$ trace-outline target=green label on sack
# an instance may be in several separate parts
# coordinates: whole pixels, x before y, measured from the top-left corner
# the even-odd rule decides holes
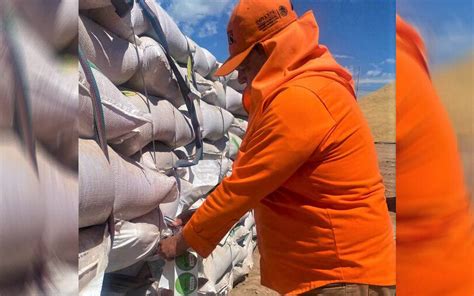
[[[235,147],[240,148],[240,144],[239,143],[235,138],[231,138],[231,142],[233,143]]]
[[[125,90],[120,91],[123,92],[121,93],[128,97],[132,97],[137,95],[138,93],[133,91]]]
[[[180,256],[175,259],[176,265],[179,269],[186,271],[188,271],[192,269],[196,266],[197,262],[197,257],[193,254],[188,252]]]
[[[197,289],[197,280],[195,276],[190,273],[185,272],[179,275],[176,281],[176,291],[182,295],[187,295],[193,292]]]

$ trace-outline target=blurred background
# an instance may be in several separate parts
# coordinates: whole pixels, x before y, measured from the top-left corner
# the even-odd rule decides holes
[[[17,1],[1,0],[0,6],[0,206],[0,295],[73,295],[77,293],[78,211],[77,137],[76,120],[78,107],[77,92],[77,24],[77,1]]]
[[[474,79],[474,19],[472,11],[474,10],[474,2],[470,0],[455,0],[451,1],[433,0],[397,0],[397,13],[414,26],[420,33],[426,44],[433,83],[448,113],[456,134],[465,172],[465,180],[471,192],[473,191],[474,179],[473,171],[474,165]]]

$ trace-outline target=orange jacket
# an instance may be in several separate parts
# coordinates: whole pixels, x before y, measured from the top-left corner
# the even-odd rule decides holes
[[[473,279],[474,271],[472,219],[469,215],[469,206],[460,159],[457,149],[455,136],[447,115],[435,91],[429,76],[425,50],[422,40],[415,30],[397,16],[396,35],[397,54],[396,65],[397,69],[396,102],[396,135],[397,149],[396,153],[397,215],[397,294],[402,295],[451,295],[455,296],[474,295]]]
[[[261,283],[283,294],[301,293],[330,283],[341,282],[364,283],[378,285],[395,285],[395,253],[392,229],[384,197],[384,188],[377,164],[376,154],[372,136],[354,97],[351,75],[337,64],[325,47],[318,45],[318,28],[312,13],[307,13],[262,44],[268,56],[268,60],[245,93],[245,100],[249,114],[249,126],[233,168],[233,174],[222,182],[197,211],[183,229],[185,240],[202,256],[208,256],[222,237],[247,210],[255,209],[259,248],[261,255]]]

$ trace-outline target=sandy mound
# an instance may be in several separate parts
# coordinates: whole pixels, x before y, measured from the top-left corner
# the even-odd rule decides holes
[[[379,162],[379,167],[381,171],[386,189],[386,198],[395,198],[396,194],[395,175],[395,156],[396,158],[395,139],[395,82],[393,82],[365,96],[358,101],[360,107],[368,123],[374,137],[376,144],[377,154]],[[394,210],[395,205],[391,205],[391,210]],[[393,199],[390,203],[394,203]]]
[[[375,140],[375,142],[387,142],[394,143],[395,141],[395,83],[393,82],[359,99],[358,103],[370,127]]]
[[[445,107],[448,113],[458,138],[458,146],[463,162],[465,173],[465,179],[471,192],[474,190],[474,95],[474,52],[454,63],[433,69],[432,80]],[[474,195],[472,197],[474,202]]]

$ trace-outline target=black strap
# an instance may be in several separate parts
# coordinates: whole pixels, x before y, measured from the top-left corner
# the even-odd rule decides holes
[[[86,79],[90,86],[90,92],[92,101],[94,117],[94,124],[95,136],[96,140],[107,159],[110,162],[106,137],[105,123],[103,110],[101,100],[100,93],[89,63],[87,59],[83,53],[81,48],[79,45],[78,50],[78,54],[79,60],[84,72]],[[108,226],[108,230],[113,243],[115,232],[115,225],[113,209],[107,221]]]
[[[144,0],[137,0],[145,15],[152,26],[159,39],[159,41],[163,47],[168,62],[176,78],[182,95],[191,118],[191,122],[195,135],[196,155],[192,161],[183,159],[177,161],[175,165],[177,167],[189,167],[197,164],[202,157],[203,151],[202,137],[199,123],[195,107],[192,100],[189,96],[191,92],[175,63],[169,53],[169,47],[165,36],[159,21],[157,17]]]
[[[12,31],[14,24],[13,16],[10,9],[6,5],[0,8],[3,13],[1,18],[4,31],[5,44],[10,57],[14,79],[13,116],[13,128],[27,148],[30,157],[36,174],[38,174],[38,168],[36,156],[36,150],[35,139],[32,126],[31,119],[30,99],[29,95],[27,79],[23,70],[24,68],[21,62],[20,51],[20,46],[17,44]]]
[[[90,92],[92,100],[93,109],[94,117],[94,127],[96,139],[104,154],[109,161],[108,148],[106,138],[105,123],[103,111],[100,94],[97,84],[87,59],[84,55],[80,46],[79,46],[78,50],[78,54],[79,60],[84,72],[86,79],[90,86]]]
[[[122,18],[123,17],[132,9],[133,5],[133,0],[111,0],[112,5],[113,5],[118,16]]]

